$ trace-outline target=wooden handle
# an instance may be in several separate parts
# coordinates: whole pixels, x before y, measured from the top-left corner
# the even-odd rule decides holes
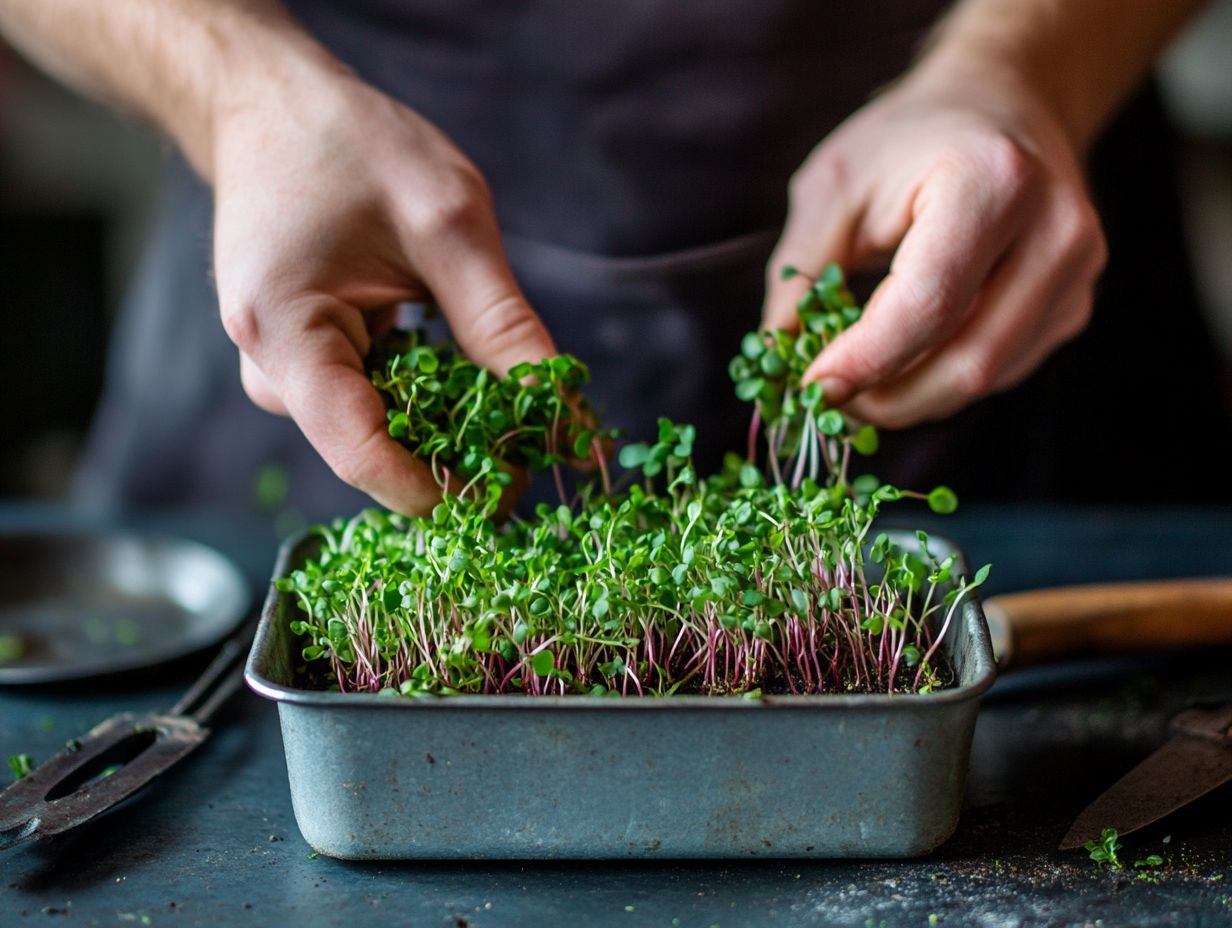
[[[1198,579],[1115,583],[1055,588],[994,596],[983,603],[1001,667],[1011,662],[1016,666],[1059,658],[1232,644],[1232,578]]]

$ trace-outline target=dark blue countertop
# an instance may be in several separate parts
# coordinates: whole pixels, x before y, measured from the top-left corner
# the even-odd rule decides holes
[[[1059,854],[1054,847],[1081,808],[1165,739],[1169,716],[1193,700],[1232,700],[1232,650],[1079,663],[1007,674],[989,695],[977,727],[965,813],[956,836],[934,855],[915,861],[539,864],[354,864],[312,857],[293,820],[275,707],[245,691],[216,718],[214,737],[180,767],[127,805],[69,836],[0,853],[0,925],[142,925],[441,926],[449,928],[508,926],[841,926],[1232,925],[1232,787],[1222,788],[1154,827],[1127,837],[1125,856],[1164,855],[1156,883],[1110,872],[1077,853]],[[1216,509],[1061,509],[973,508],[929,525],[960,542],[974,561],[995,563],[987,593],[1097,580],[1232,573],[1232,511]],[[167,708],[205,663],[201,656],[115,681],[0,690],[0,756],[23,751],[42,759],[114,711]],[[276,551],[270,529],[210,517],[129,518],[128,524],[195,537],[233,556],[259,591]],[[81,521],[54,510],[12,504],[0,508],[0,525]]]

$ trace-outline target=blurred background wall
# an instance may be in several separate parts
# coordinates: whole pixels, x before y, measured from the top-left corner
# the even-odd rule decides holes
[[[0,313],[0,448],[0,497],[59,497],[65,492],[89,420],[101,390],[106,342],[128,277],[136,261],[158,189],[161,142],[145,127],[71,93],[21,61],[0,42]]]
[[[158,193],[162,142],[135,121],[78,98],[35,71],[0,44],[0,365],[0,497],[55,498],[65,494],[85,429],[96,402],[104,371],[104,347],[126,283],[141,247],[145,224]],[[1157,183],[1175,183],[1181,199],[1182,233],[1210,338],[1221,357],[1225,410],[1232,410],[1232,84],[1228,66],[1232,51],[1232,0],[1217,0],[1172,48],[1158,70],[1158,89],[1173,129],[1168,144],[1174,155],[1175,177],[1151,179]],[[1106,223],[1134,210],[1135,189],[1126,184],[1121,208],[1105,208]],[[1133,147],[1121,144],[1107,161],[1134,161]]]

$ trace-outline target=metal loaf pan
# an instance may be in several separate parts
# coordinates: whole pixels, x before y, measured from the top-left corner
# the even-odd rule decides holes
[[[344,859],[559,858],[911,857],[925,854],[942,844],[956,829],[980,696],[994,680],[995,667],[987,629],[977,597],[966,600],[943,645],[958,685],[931,695],[852,695],[743,698],[691,696],[660,698],[469,696],[417,699],[306,690],[295,684],[299,646],[287,626],[297,609],[292,597],[270,589],[246,669],[248,686],[278,704],[295,816],[306,841],[321,853]],[[274,572],[278,578],[302,563],[313,548],[302,536],[284,543]],[[947,554],[954,547],[937,538],[929,546]],[[902,534],[896,541],[913,546],[914,537]]]

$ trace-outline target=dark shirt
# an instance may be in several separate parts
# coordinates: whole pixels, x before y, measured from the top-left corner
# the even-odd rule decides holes
[[[714,467],[724,450],[739,447],[749,411],[733,398],[725,363],[759,318],[765,262],[784,218],[788,178],[814,145],[879,86],[901,72],[941,4],[927,0],[883,0],[877,4],[807,0],[639,0],[610,4],[555,0],[293,0],[289,5],[306,27],[366,80],[431,119],[475,161],[491,185],[514,272],[561,347],[591,364],[593,401],[609,422],[632,436],[651,435],[657,415],[698,424],[701,465]],[[85,500],[104,505],[200,506],[241,512],[253,508],[255,475],[270,462],[290,473],[291,505],[314,518],[351,512],[368,501],[336,480],[291,424],[254,409],[240,390],[235,351],[222,333],[209,280],[210,195],[178,160],[171,161],[164,210],[113,348],[109,382],[78,488]]]
[[[652,435],[657,415],[698,424],[700,466],[714,467],[724,450],[740,448],[749,410],[733,398],[725,364],[760,316],[766,262],[785,215],[788,179],[812,148],[877,89],[901,73],[945,4],[936,0],[628,0],[614,3],[555,0],[289,0],[305,26],[367,80],[437,123],[490,180],[514,273],[562,348],[591,364],[593,401],[608,421],[635,438]],[[980,404],[945,423],[885,436],[875,466],[881,477],[911,488],[942,482],[984,498],[1227,498],[1227,483],[1210,464],[1232,453],[1232,432],[1218,398],[1213,353],[1197,318],[1180,238],[1161,114],[1149,96],[1132,122],[1112,131],[1116,151],[1096,152],[1095,190],[1107,222],[1113,256],[1102,289],[1110,305],[1084,337],[1058,354],[1023,388]],[[289,506],[314,519],[353,512],[370,501],[338,482],[292,424],[255,409],[240,388],[236,351],[223,334],[209,277],[210,193],[173,157],[162,214],[112,348],[109,379],[78,486],[82,500],[108,506],[203,506],[234,513],[254,510],[256,475],[272,463],[290,476]],[[1143,430],[1146,422],[1171,422],[1179,433],[1199,436],[1206,453],[1177,453]],[[1149,439],[1165,445],[1155,455],[1160,477],[1141,477]],[[1142,379],[1133,360],[1149,353],[1152,370]]]

